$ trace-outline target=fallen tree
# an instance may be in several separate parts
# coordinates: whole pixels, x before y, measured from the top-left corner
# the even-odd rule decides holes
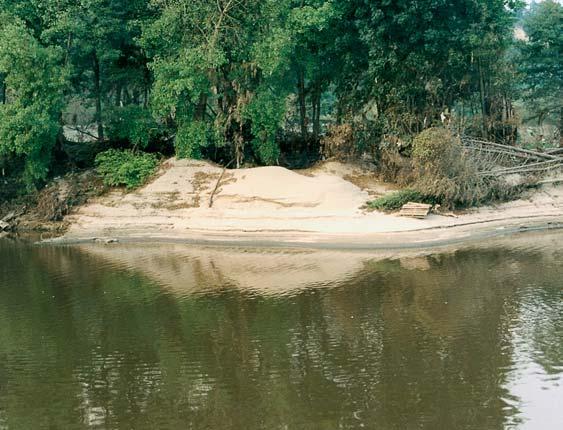
[[[470,155],[477,165],[480,175],[484,177],[499,177],[516,174],[527,175],[540,175],[563,170],[563,156],[558,151],[546,152],[541,152],[464,136],[461,139],[466,153]]]

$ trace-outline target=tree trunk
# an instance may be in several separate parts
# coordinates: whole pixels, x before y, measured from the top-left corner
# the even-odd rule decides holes
[[[299,104],[300,122],[301,136],[304,142],[307,140],[308,131],[307,128],[307,117],[306,119],[307,112],[306,105],[305,82],[304,73],[301,69],[298,74],[298,98]]]
[[[140,99],[140,94],[138,90],[139,89],[134,88],[132,91],[133,99],[133,104],[137,106],[141,103],[139,103]]]
[[[202,121],[205,119],[205,115],[207,110],[207,94],[203,93],[201,93],[195,108],[194,119],[197,121]]]
[[[485,86],[484,75],[482,65],[480,57],[478,60],[479,82],[479,88],[481,104],[482,123],[483,133],[484,138],[488,137],[487,130],[487,108],[486,103]]]
[[[98,138],[99,142],[104,140],[104,133],[102,119],[102,113],[101,90],[101,76],[100,65],[98,57],[95,50],[93,53],[93,61],[94,83],[95,109],[95,121],[97,125]]]
[[[59,128],[54,148],[53,149],[53,154],[56,161],[60,163],[68,160],[68,156],[65,150],[66,138],[64,132],[64,123],[63,114],[61,110],[58,115]]]
[[[143,90],[143,107],[146,108],[148,107],[150,95],[151,85],[151,74],[149,69],[145,63],[144,68]]]
[[[242,129],[242,125],[237,129],[235,129],[234,134],[234,158],[236,162],[236,168],[239,169],[244,161],[244,139]]]
[[[320,134],[320,125],[321,103],[321,91],[318,85],[316,85],[312,95],[313,126],[313,137],[315,142],[317,142],[319,138]]]
[[[6,91],[5,76],[2,74],[0,74],[0,104],[6,104]]]
[[[342,122],[343,113],[342,102],[339,100],[337,100],[336,105],[336,124],[340,125]]]
[[[560,108],[559,129],[559,147],[562,148],[563,148],[563,106],[561,107]]]
[[[116,88],[115,102],[115,106],[117,107],[121,107],[122,103],[122,85],[120,84],[118,84]]]

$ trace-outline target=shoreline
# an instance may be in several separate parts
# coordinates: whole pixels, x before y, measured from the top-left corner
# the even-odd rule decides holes
[[[428,248],[473,241],[525,231],[563,228],[563,185],[545,185],[520,199],[496,205],[470,209],[460,214],[446,213],[432,213],[424,219],[416,219],[365,209],[366,201],[393,191],[392,185],[379,181],[372,171],[357,165],[334,162],[326,162],[305,171],[293,171],[279,167],[261,167],[228,171],[223,178],[222,169],[204,161],[169,159],[152,182],[132,192],[114,190],[83,205],[63,220],[69,227],[63,236],[41,241],[46,244],[111,243],[117,242],[134,243],[166,242],[199,245],[367,250]]]
[[[470,244],[482,240],[516,235],[521,233],[546,231],[563,229],[563,216],[544,216],[540,215],[508,219],[495,219],[488,221],[471,222],[449,226],[428,227],[407,231],[397,231],[363,234],[348,234],[293,231],[260,232],[195,230],[183,235],[170,235],[163,231],[141,234],[130,232],[108,231],[105,235],[64,236],[45,239],[35,242],[39,245],[57,245],[61,246],[99,243],[107,245],[118,244],[146,244],[169,243],[202,246],[265,248],[281,248],[349,250],[366,250],[366,251],[437,248],[446,246]]]

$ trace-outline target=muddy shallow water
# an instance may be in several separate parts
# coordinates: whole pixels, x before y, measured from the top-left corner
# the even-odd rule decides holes
[[[0,429],[443,429],[563,429],[563,232],[520,235],[455,250],[448,249],[397,254],[326,251],[206,248],[175,244],[84,245],[68,247],[38,247],[24,241],[0,239]]]

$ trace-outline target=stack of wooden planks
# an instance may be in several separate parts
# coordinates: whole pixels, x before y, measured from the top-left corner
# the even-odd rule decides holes
[[[428,204],[417,203],[411,202],[406,203],[408,204],[403,205],[399,213],[399,217],[400,216],[412,217],[422,219],[426,218],[432,209],[432,205]]]

